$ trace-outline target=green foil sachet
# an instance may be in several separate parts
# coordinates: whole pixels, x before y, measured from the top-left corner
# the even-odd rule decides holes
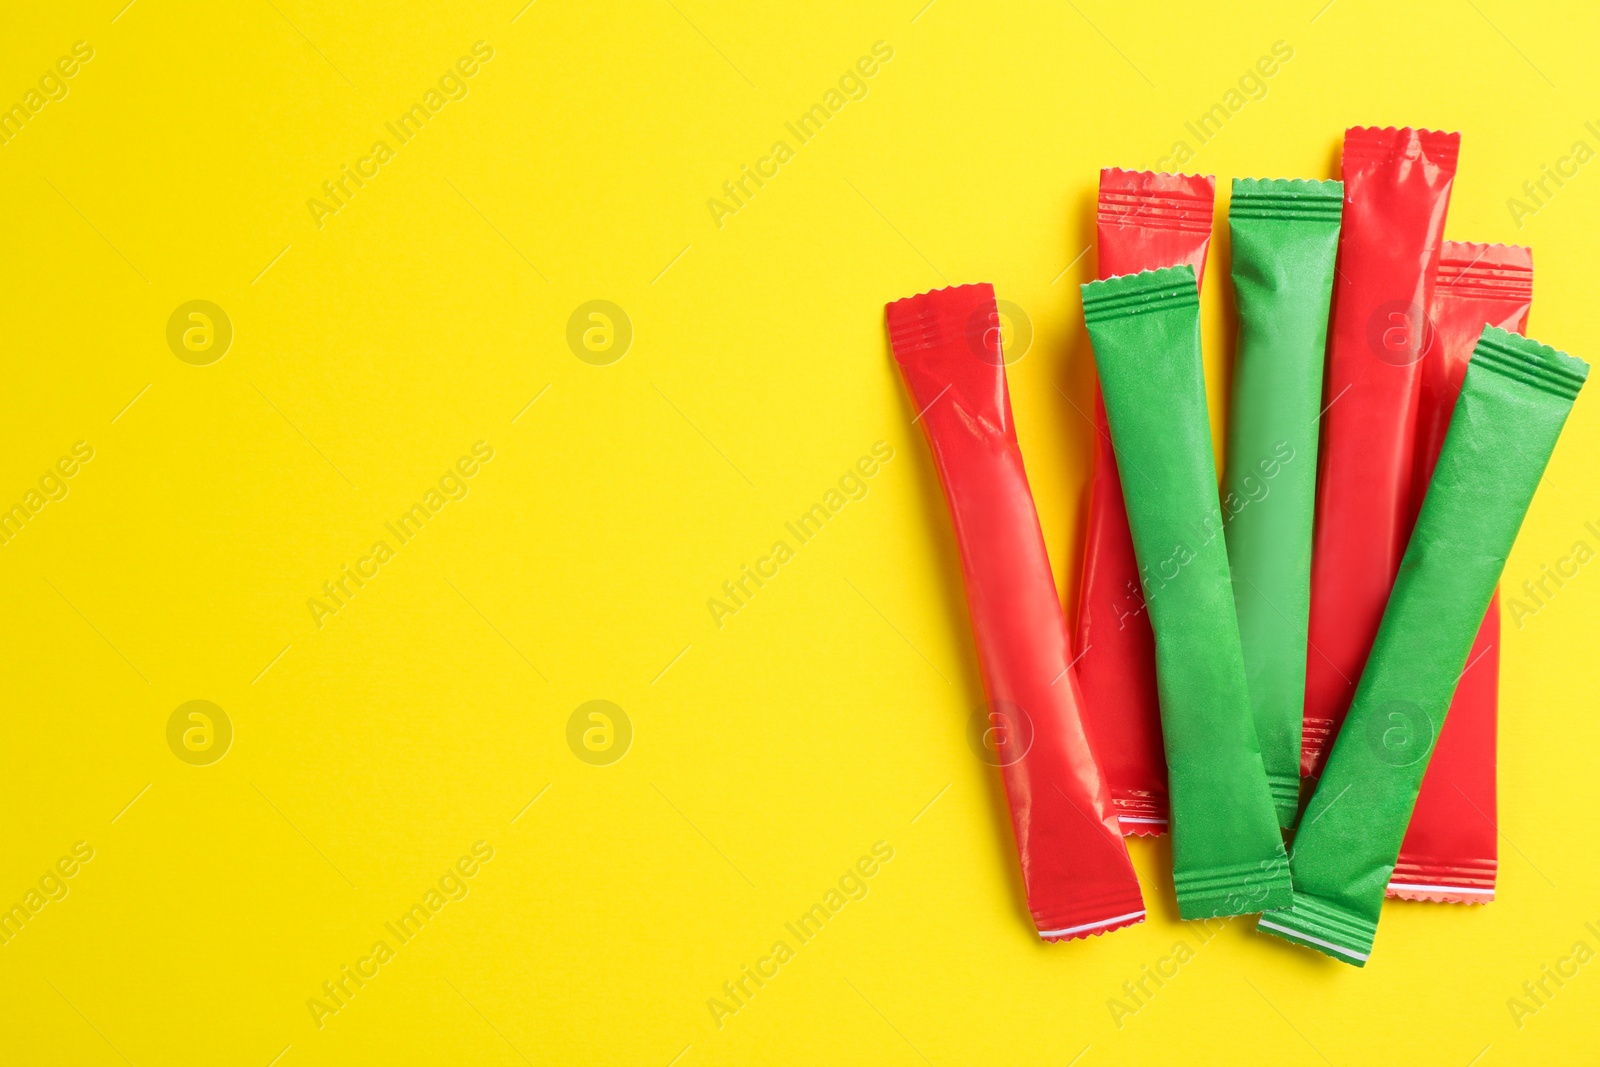
[[[1259,929],[1359,966],[1369,958],[1384,897],[1431,754],[1484,613],[1565,420],[1588,373],[1588,364],[1524,337],[1491,326],[1484,328],[1470,361],[1442,449],[1351,706],[1297,834],[1290,862],[1295,887],[1291,907],[1262,916]]]
[[[1233,278],[1239,321],[1223,500],[1226,541],[1246,677],[1256,731],[1279,826],[1292,826],[1298,809],[1318,437],[1328,320],[1344,188],[1338,180],[1233,179],[1229,214]]]
[[[1094,353],[1156,647],[1156,676],[1169,778],[1175,890],[1183,920],[1286,908],[1292,899],[1289,870],[1252,717],[1221,518],[1201,356],[1197,278],[1192,267],[1185,265],[1087,283],[1082,288],[1084,314]]]

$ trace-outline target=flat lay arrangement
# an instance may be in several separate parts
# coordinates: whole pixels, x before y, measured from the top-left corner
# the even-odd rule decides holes
[[[935,290],[888,305],[889,338],[934,456],[955,525],[987,702],[1030,908],[1041,938],[1066,941],[1142,922],[1146,913],[1120,834],[1172,833],[1172,884],[1183,920],[1262,913],[1257,929],[1361,966],[1370,957],[1384,896],[1478,904],[1494,898],[1495,837],[1478,825],[1494,801],[1497,581],[1589,365],[1521,334],[1532,296],[1528,249],[1442,241],[1460,135],[1407,128],[1351,128],[1344,136],[1342,180],[1234,179],[1228,216],[1238,328],[1224,476],[1215,469],[1202,365],[1199,296],[1212,222],[1213,178],[1106,169],[1098,200],[1099,279],[1082,285],[1082,308],[1098,374],[1095,460],[1076,644],[1069,641],[1012,421],[996,295],[986,283]],[[1107,607],[1136,589],[1139,611]]]

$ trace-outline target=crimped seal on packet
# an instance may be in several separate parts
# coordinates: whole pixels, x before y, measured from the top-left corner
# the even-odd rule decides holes
[[[1251,711],[1222,524],[1200,346],[1198,285],[1193,267],[1184,265],[1085,284],[1082,302],[1117,456],[1141,581],[1155,638],[1156,671],[1170,792],[1174,884],[1181,917],[1188,920],[1284,907],[1290,899],[1290,877]]]
[[[1113,810],[1107,781],[1093,754],[1084,726],[1066,625],[1012,420],[995,295],[989,284],[940,289],[888,304],[885,314],[892,348],[931,449],[953,520],[990,723],[1010,811],[1030,913],[1042,939],[1059,940],[1091,936],[1143,921],[1145,911],[1140,888]]]
[[[1352,128],[1346,131],[1342,162],[1344,201],[1325,375],[1313,553],[1301,774],[1314,777],[1351,701],[1405,547],[1414,508],[1410,478],[1414,461],[1418,363],[1427,347],[1427,316],[1459,148],[1460,134],[1403,128]]]
[[[1575,399],[1588,375],[1588,364],[1535,341],[1492,326],[1485,326],[1469,363],[1438,460],[1350,710],[1298,830],[1290,858],[1294,889],[1291,907],[1261,916],[1257,928],[1361,967],[1369,959],[1385,894],[1434,748],[1507,557]]]
[[[1293,826],[1298,810],[1318,434],[1329,311],[1340,225],[1343,188],[1341,182],[1300,179],[1234,179],[1229,214],[1234,290],[1239,320],[1223,490],[1224,521],[1238,623],[1257,735],[1280,827]]]
[[[1103,400],[1097,385],[1094,406],[1095,441],[1076,630],[1085,719],[1108,778],[1124,834],[1149,835],[1167,832],[1169,809],[1166,765],[1162,744],[1154,646]],[[1212,230],[1216,180],[1212,177],[1106,169],[1101,171],[1097,204],[1097,277],[1103,279],[1187,263],[1202,280]]]
[[[1500,629],[1499,594],[1495,594],[1474,642],[1428,768],[1387,891],[1391,897],[1453,903],[1485,903],[1493,900],[1497,870],[1496,787],[1496,746]],[[1445,241],[1442,248],[1431,312],[1433,343],[1422,360],[1416,470],[1417,500],[1423,499],[1475,344],[1484,323],[1525,334],[1532,296],[1532,253],[1525,247]]]

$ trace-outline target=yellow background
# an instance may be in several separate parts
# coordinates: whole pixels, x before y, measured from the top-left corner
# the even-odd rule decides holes
[[[1088,451],[1090,366],[1075,285],[1093,275],[1090,210],[1099,166],[1151,166],[1279,40],[1294,56],[1185,168],[1229,176],[1333,176],[1346,124],[1412,124],[1464,131],[1448,237],[1532,244],[1538,269],[1532,334],[1590,360],[1600,354],[1592,291],[1600,233],[1600,163],[1590,163],[1519,229],[1505,203],[1600,122],[1599,22],[1577,4],[1306,2],[1258,6],[913,0],[766,8],[694,1],[319,5],[300,0],[102,0],[17,7],[0,42],[0,103],[18,101],[80,39],[95,55],[0,151],[5,388],[0,393],[0,504],[18,502],[77,440],[95,455],[0,553],[6,680],[0,904],[18,901],[79,840],[95,855],[0,952],[5,1062],[82,1064],[789,1063],[1576,1062],[1594,1057],[1600,963],[1590,963],[1519,1029],[1506,1002],[1600,926],[1594,661],[1600,572],[1584,571],[1504,642],[1500,899],[1483,909],[1389,903],[1372,964],[1359,971],[1232,925],[1208,943],[1176,919],[1163,843],[1133,842],[1151,921],[1106,938],[1046,947],[1026,921],[997,777],[967,747],[966,720],[981,699],[945,508],[882,335],[884,302],[948,283],[989,280],[1030,317],[1034,340],[1009,377],[1030,475],[1063,594],[1073,596]],[[1580,399],[1505,573],[1508,592],[1597,534],[1594,389]],[[705,604],[881,439],[895,458],[720,630]],[[337,614],[317,626],[306,604],[480,440],[495,458]],[[495,857],[320,1030],[307,1004],[480,839]],[[706,1005],[879,840],[895,858],[720,1029]],[[625,308],[635,336],[621,361],[593,367],[568,349],[567,317],[592,298]],[[222,306],[236,335],[221,361],[193,367],[167,347],[167,318],[192,298]],[[195,698],[223,707],[236,735],[220,762],[191,767],[167,747],[168,717]],[[624,708],[635,736],[619,763],[588,766],[566,744],[573,709],[599,698]],[[494,55],[407,145],[384,130],[480,40]],[[784,131],[880,40],[894,55],[809,144]],[[1226,392],[1226,227],[1212,253],[1205,336],[1214,410]],[[795,156],[719,229],[705,203],[782,138]],[[382,138],[396,155],[320,229],[306,203]],[[1134,1015],[1115,1022],[1107,1003],[1184,940],[1198,952]]]

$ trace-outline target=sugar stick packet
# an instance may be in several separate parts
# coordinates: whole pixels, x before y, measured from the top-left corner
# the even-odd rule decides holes
[[[1426,349],[1426,319],[1459,147],[1459,134],[1410,129],[1352,128],[1346,131],[1342,163],[1344,201],[1326,368],[1312,569],[1302,761],[1302,775],[1315,776],[1352,697],[1399,564],[1414,511],[1410,480],[1415,443],[1417,363]]]
[[[1042,938],[1053,940],[1086,937],[1143,921],[1145,911],[1139,886],[1113,810],[1106,778],[1095,760],[1083,725],[1067,630],[1012,421],[995,296],[990,284],[941,289],[890,303],[885,311],[892,348],[930,446],[953,520],[987,703],[988,730],[1005,785],[1030,913]]]
[[[1483,903],[1493,900],[1497,868],[1496,791],[1496,744],[1501,611],[1496,593],[1474,641],[1429,765],[1387,891],[1389,896],[1438,902]],[[1415,497],[1421,501],[1443,442],[1473,347],[1485,323],[1524,334],[1532,297],[1532,258],[1527,247],[1443,242],[1430,316],[1434,341],[1421,361]]]
[[[1124,834],[1160,834],[1168,827],[1167,769],[1162,744],[1154,646],[1104,405],[1097,385],[1094,406],[1095,442],[1076,631],[1085,719],[1108,778]],[[1202,282],[1213,221],[1215,182],[1211,176],[1163,174],[1108,168],[1101,171],[1097,205],[1097,277],[1104,279],[1187,262]]]
[[[1083,309],[1097,365],[1155,643],[1161,721],[1168,768],[1175,888],[1181,917],[1187,920],[1281,908],[1291,899],[1289,872],[1252,717],[1222,527],[1200,348],[1198,284],[1193,267],[1182,265],[1083,285]]]
[[[1247,682],[1259,744],[1280,827],[1292,826],[1298,810],[1318,434],[1325,348],[1343,191],[1338,181],[1233,179],[1229,217],[1234,288],[1239,320],[1223,493],[1223,518]]]
[[[1570,409],[1588,373],[1588,365],[1554,349],[1493,326],[1485,326],[1470,360],[1442,450],[1349,713],[1299,828],[1290,861],[1295,887],[1291,907],[1262,916],[1258,928],[1360,967],[1369,959],[1384,896],[1428,763],[1496,583]]]

